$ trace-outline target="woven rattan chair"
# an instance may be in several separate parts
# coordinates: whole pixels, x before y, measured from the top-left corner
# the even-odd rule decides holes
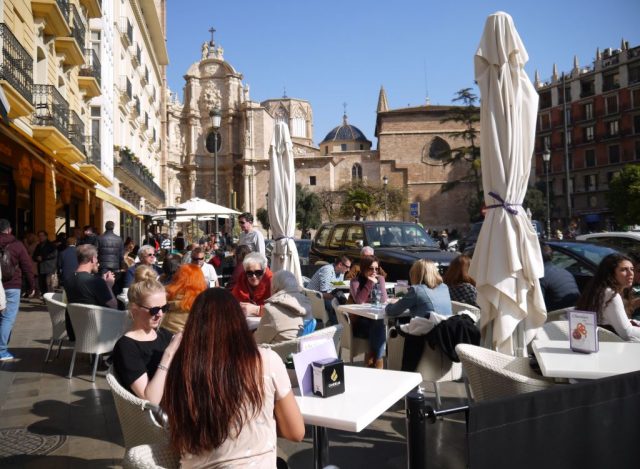
[[[527,357],[515,357],[477,346],[466,344],[460,344],[456,346],[456,351],[461,361],[470,385],[474,400],[479,401],[492,399],[541,390],[554,386],[554,382],[538,375],[531,368]]]
[[[365,354],[369,352],[370,348],[368,339],[356,337],[353,334],[353,330],[351,320],[348,314],[338,310],[338,303],[335,299],[332,301],[338,322],[343,328],[343,334],[340,346],[340,356],[345,357],[345,348],[348,352],[346,356],[349,362],[353,362],[355,358],[361,354]]]
[[[569,325],[568,321],[553,321],[547,322],[537,331],[536,339],[547,340],[569,340]],[[610,331],[601,327],[598,327],[598,340],[601,342],[625,342],[622,338]]]
[[[290,354],[299,352],[299,348],[301,340],[313,340],[327,338],[333,339],[337,351],[339,350],[343,329],[341,325],[337,325],[335,326],[327,327],[301,337],[278,343],[272,344],[260,344],[260,346],[272,349],[275,352],[285,361]]]
[[[176,469],[180,467],[180,455],[173,451],[168,444],[157,443],[152,444],[139,445],[128,450],[123,461],[123,469],[153,469],[157,468],[170,469]]]
[[[321,292],[304,288],[303,291],[311,303],[312,312],[312,316],[318,321],[322,321],[322,327],[326,327],[328,323],[329,318],[325,308],[324,300]]]
[[[575,309],[572,305],[571,307],[562,308],[547,312],[547,322],[552,322],[564,320],[567,320],[567,313]]]
[[[152,404],[148,401],[140,398],[125,389],[118,381],[110,368],[106,375],[106,379],[114,399],[124,441],[125,448],[132,448],[139,445],[163,442],[165,444],[168,440],[168,434],[158,422],[155,416],[165,416],[161,412],[158,406]]]
[[[65,323],[65,316],[66,304],[62,302],[62,294],[49,292],[43,295],[51,321],[52,327],[52,334],[47,352],[45,358],[45,362],[48,361],[54,342],[58,342],[58,351],[56,355],[56,359],[59,356],[63,341],[68,339],[67,337]]]
[[[127,312],[99,306],[71,303],[67,307],[76,338],[68,378],[72,378],[76,353],[85,353],[96,354],[92,374],[92,380],[94,382],[100,355],[112,351],[116,341],[124,334],[130,320]]]

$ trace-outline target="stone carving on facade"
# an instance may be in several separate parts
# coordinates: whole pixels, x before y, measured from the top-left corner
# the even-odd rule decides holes
[[[202,45],[202,49],[201,60],[205,60],[207,57],[209,51],[209,47],[208,42],[205,41]]]
[[[217,107],[220,108],[222,96],[220,90],[216,88],[214,83],[210,82],[204,91],[203,105],[205,109],[212,109]]]

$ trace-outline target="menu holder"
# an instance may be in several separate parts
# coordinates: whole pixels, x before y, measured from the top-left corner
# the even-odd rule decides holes
[[[312,362],[330,358],[334,359],[337,358],[337,354],[334,342],[331,338],[326,338],[316,343],[313,346],[293,355],[293,359],[295,371],[300,391],[302,396],[307,395],[313,395],[313,379],[312,381],[313,370],[311,364]]]
[[[599,348],[596,313],[589,311],[584,311],[574,310],[568,312],[569,326],[569,335],[570,347],[572,351],[584,353],[593,353],[598,352]]]

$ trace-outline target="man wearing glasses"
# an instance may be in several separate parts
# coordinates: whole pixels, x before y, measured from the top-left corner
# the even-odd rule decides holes
[[[252,228],[254,219],[252,213],[246,212],[239,215],[239,222],[242,233],[240,235],[238,245],[246,245],[250,248],[252,252],[258,252],[266,256],[264,235],[257,229]]]
[[[98,251],[96,247],[90,244],[85,244],[77,247],[76,250],[78,262],[78,266],[74,274],[65,283],[65,290],[68,303],[77,303],[115,308],[117,307],[117,301],[112,290],[115,280],[114,272],[108,271],[101,276],[97,275],[99,270]],[[75,336],[68,313],[65,313],[65,318],[67,333],[71,341],[75,341]]]
[[[191,252],[191,262],[196,265],[200,267],[203,273],[209,287],[218,287],[218,277],[214,267],[210,264],[205,262],[205,250],[201,247],[195,247]]]
[[[162,270],[156,263],[156,251],[154,247],[149,245],[144,245],[139,249],[138,254],[139,262],[130,267],[126,272],[124,288],[129,288],[135,277],[135,271],[138,266],[143,265],[148,265],[153,267],[158,274],[158,276],[162,274]]]
[[[351,260],[346,256],[342,256],[333,264],[328,264],[320,268],[313,276],[305,288],[317,291],[322,293],[326,309],[329,319],[329,325],[337,324],[337,316],[331,304],[331,302],[334,297],[331,292],[335,287],[332,282],[342,281],[346,272],[351,268]]]

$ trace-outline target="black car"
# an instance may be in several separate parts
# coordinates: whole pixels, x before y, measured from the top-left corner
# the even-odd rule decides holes
[[[333,262],[339,256],[346,255],[356,262],[360,260],[360,252],[363,246],[369,246],[373,248],[383,268],[387,273],[387,280],[394,281],[401,279],[408,280],[410,268],[415,261],[422,258],[431,260],[438,264],[441,274],[445,271],[451,261],[457,254],[440,250],[438,242],[431,238],[421,226],[411,222],[391,221],[342,221],[331,223],[325,223],[318,229],[310,250],[309,259],[311,264],[321,261]]]
[[[474,249],[482,227],[483,221],[472,224],[470,232],[459,242],[458,247],[459,251],[471,257],[472,257]],[[544,233],[542,223],[536,220],[532,220],[531,222],[536,232],[539,239],[543,239]]]

